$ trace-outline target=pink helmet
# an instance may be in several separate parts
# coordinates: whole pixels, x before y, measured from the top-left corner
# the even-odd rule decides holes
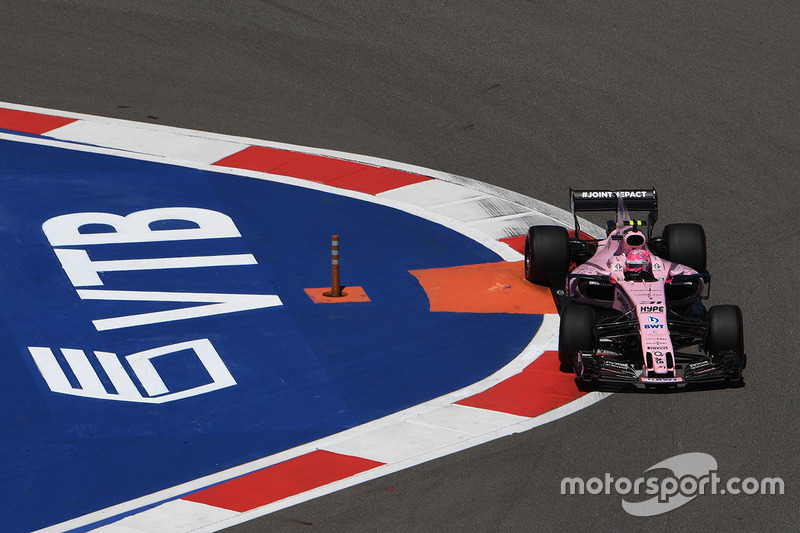
[[[650,263],[650,253],[644,249],[635,249],[627,253],[626,260],[626,270],[629,272],[633,272],[637,273],[649,269]]]

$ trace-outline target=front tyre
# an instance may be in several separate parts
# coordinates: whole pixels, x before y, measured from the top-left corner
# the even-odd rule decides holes
[[[705,233],[702,225],[689,223],[667,224],[663,232],[663,239],[665,247],[665,258],[673,262],[690,267],[698,272],[705,272],[707,267],[707,253]]]
[[[717,305],[711,307],[708,312],[707,321],[706,350],[711,357],[734,357],[738,371],[734,377],[739,378],[738,374],[746,365],[746,357],[744,352],[743,333],[743,323],[741,309],[735,305]]]
[[[570,249],[569,238],[566,228],[559,226],[531,226],[527,234],[525,244],[524,262],[525,276],[527,280],[538,284],[549,285],[550,274],[566,274],[570,261]]]
[[[561,312],[559,335],[559,348],[558,348],[560,368],[562,372],[574,372],[580,377],[585,377],[579,355],[579,351],[594,351],[596,346],[595,323],[595,312],[591,307],[574,303],[568,303]]]

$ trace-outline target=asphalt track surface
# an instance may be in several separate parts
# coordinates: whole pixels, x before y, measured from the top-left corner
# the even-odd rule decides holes
[[[290,508],[237,527],[232,531],[457,530],[788,530],[798,528],[800,465],[796,451],[798,432],[797,300],[798,197],[795,174],[800,166],[800,105],[796,96],[800,69],[800,8],[796,2],[562,2],[551,5],[514,1],[495,4],[480,2],[197,2],[51,1],[5,0],[0,7],[0,101],[11,102],[365,154],[432,168],[487,182],[567,208],[567,188],[657,187],[661,197],[661,222],[692,221],[704,224],[709,242],[709,268],[714,278],[711,303],[737,303],[744,309],[748,360],[745,388],[660,394],[618,394],[567,418]],[[657,462],[685,452],[705,452],[717,458],[720,477],[782,477],[787,490],[783,496],[701,496],[677,510],[652,518],[632,518],[621,509],[619,495],[561,496],[560,482],[563,477],[638,477]]]

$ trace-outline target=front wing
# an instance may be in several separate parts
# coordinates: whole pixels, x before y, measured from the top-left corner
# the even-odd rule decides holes
[[[739,380],[741,368],[740,369],[737,353],[730,351],[711,357],[701,354],[692,354],[676,352],[676,375],[671,377],[644,377],[641,366],[619,357],[606,354],[596,354],[588,352],[580,352],[578,380],[587,382],[658,385],[699,384],[729,382]]]

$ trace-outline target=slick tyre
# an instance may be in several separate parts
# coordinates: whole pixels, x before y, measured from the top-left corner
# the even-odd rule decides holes
[[[663,236],[665,248],[665,258],[676,263],[687,266],[699,272],[705,272],[707,265],[707,254],[705,233],[702,225],[687,223],[665,225]]]
[[[524,259],[525,276],[527,280],[537,284],[548,285],[550,274],[566,274],[570,261],[570,251],[569,238],[566,228],[559,226],[532,226],[528,231],[525,242]]]
[[[570,303],[563,308],[561,315],[559,334],[559,355],[560,371],[565,372],[574,372],[580,377],[586,377],[578,360],[578,351],[593,351],[596,345],[595,326],[595,311],[590,307],[574,303]]]
[[[744,354],[742,309],[735,305],[716,305],[709,309],[707,320],[707,333],[706,346],[709,354],[716,355],[724,351],[733,351],[743,358]]]

